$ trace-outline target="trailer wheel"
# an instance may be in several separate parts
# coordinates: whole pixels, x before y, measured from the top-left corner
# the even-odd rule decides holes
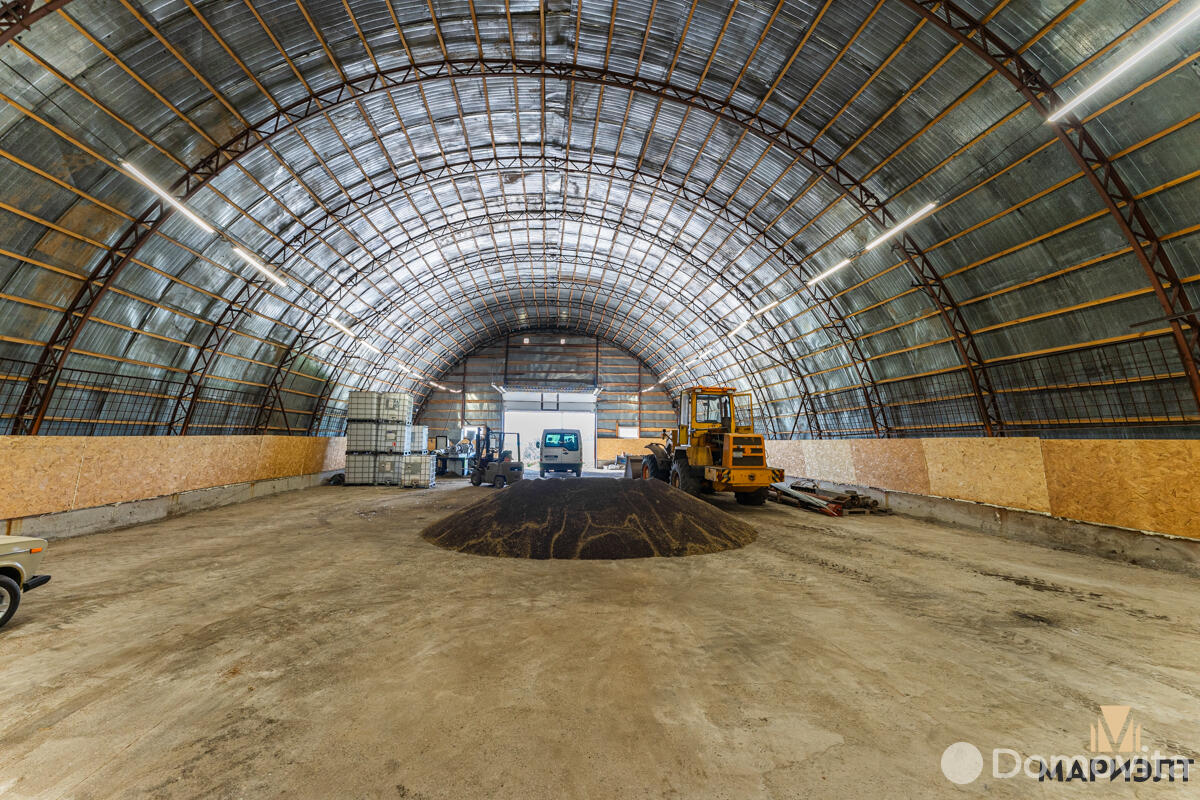
[[[739,504],[751,506],[761,506],[767,501],[767,487],[763,487],[757,490],[749,492],[735,492],[735,496],[736,500]]]

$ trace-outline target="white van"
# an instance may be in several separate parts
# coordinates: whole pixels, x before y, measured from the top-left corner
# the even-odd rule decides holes
[[[571,429],[544,429],[539,444],[539,475],[544,478],[547,472],[573,472],[578,478],[582,472],[582,438],[579,430]]]

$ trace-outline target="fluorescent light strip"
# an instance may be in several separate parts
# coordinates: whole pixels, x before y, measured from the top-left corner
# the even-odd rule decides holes
[[[751,317],[756,317],[765,313],[778,305],[782,301],[776,300],[764,306],[751,312]]]
[[[729,335],[732,336],[737,334],[743,330],[750,322],[752,318],[747,318],[731,331]]]
[[[359,341],[360,345],[378,354],[382,355],[383,351],[379,348],[370,343],[360,339]]]
[[[123,161],[122,166],[144,185],[199,227],[209,233],[215,233],[215,229],[194,213],[178,200],[156,184],[147,176],[127,161]]]
[[[937,203],[931,202],[922,207],[922,208],[879,236],[868,244],[864,249],[869,251],[888,240],[936,208]]]
[[[806,282],[810,287],[823,280],[835,272],[851,263],[851,259],[845,259]]]
[[[233,252],[253,267],[280,286],[286,286],[286,281],[259,261],[249,253],[239,247],[233,246]]]
[[[1191,24],[1200,19],[1200,3],[1195,8],[1164,30],[1157,36],[1108,73],[1047,117],[1047,122],[1056,122],[1079,105],[1111,83],[1157,49],[1173,38]]]
[[[335,319],[334,317],[330,316],[325,321],[345,334],[354,337],[353,332],[346,326]]]

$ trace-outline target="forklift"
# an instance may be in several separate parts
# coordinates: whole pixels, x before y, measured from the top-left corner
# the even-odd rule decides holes
[[[494,431],[490,427],[484,426],[476,430],[475,443],[475,450],[470,463],[470,481],[472,485],[479,486],[484,483],[489,483],[496,488],[502,488],[509,483],[523,479],[524,464],[518,459],[514,459],[512,450],[503,448],[505,437],[512,436],[516,438],[516,452],[520,452],[520,433]]]
[[[664,431],[664,442],[647,444],[651,454],[641,459],[641,478],[667,480],[671,485],[693,495],[733,490],[737,502],[744,505],[763,505],[770,485],[783,480],[783,470],[767,467],[764,437],[754,433],[752,426],[735,424],[735,398],[746,398],[731,387],[694,386],[683,390],[680,402],[680,424],[674,432]]]

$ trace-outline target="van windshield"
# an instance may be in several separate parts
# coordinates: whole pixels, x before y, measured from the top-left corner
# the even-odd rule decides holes
[[[574,433],[546,433],[544,439],[544,447],[561,447],[571,451],[575,451],[579,449],[578,435]]]

